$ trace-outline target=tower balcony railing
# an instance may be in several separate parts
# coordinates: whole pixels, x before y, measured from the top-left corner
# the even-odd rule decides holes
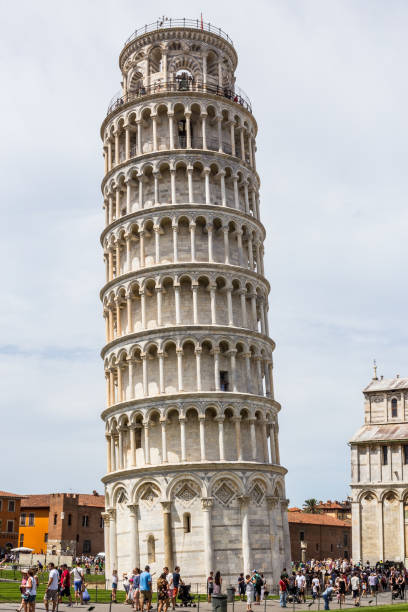
[[[128,92],[122,96],[114,96],[108,107],[107,116],[112,112],[126,103],[138,100],[146,96],[162,93],[184,92],[188,91],[193,92],[208,93],[220,96],[239,104],[252,113],[252,106],[250,100],[243,90],[236,86],[232,88],[226,87],[221,87],[217,85],[186,79],[178,80],[164,81],[159,80],[148,86],[140,86],[138,90],[132,92]]]
[[[177,19],[173,19],[164,17],[164,18],[151,23],[137,29],[131,35],[126,41],[124,47],[138,37],[151,32],[162,29],[175,28],[181,28],[196,29],[216,34],[228,42],[233,46],[233,42],[229,35],[220,28],[215,26],[209,22],[205,22],[200,19],[189,19],[185,18]]]

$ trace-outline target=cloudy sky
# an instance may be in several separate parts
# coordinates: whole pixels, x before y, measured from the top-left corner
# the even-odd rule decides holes
[[[238,83],[250,96],[259,126],[257,163],[262,182],[261,213],[269,234],[266,244],[266,273],[271,283],[270,330],[275,342],[275,384],[277,400],[281,402],[280,437],[282,463],[288,468],[287,492],[292,504],[301,504],[305,498],[343,498],[348,494],[349,456],[347,441],[363,420],[362,390],[371,378],[373,357],[384,376],[408,375],[406,325],[407,295],[407,81],[406,76],[408,3],[394,0],[301,0],[171,2],[144,3],[133,0],[23,0],[2,4],[1,71],[3,75],[1,148],[2,266],[3,291],[0,303],[1,417],[1,489],[24,493],[99,490],[106,463],[104,429],[99,415],[104,405],[105,384],[99,351],[104,341],[104,326],[98,294],[105,277],[99,237],[103,222],[100,183],[103,167],[99,129],[110,99],[119,88],[118,54],[132,30],[161,16],[198,18],[202,10],[205,19],[229,32],[239,53]]]

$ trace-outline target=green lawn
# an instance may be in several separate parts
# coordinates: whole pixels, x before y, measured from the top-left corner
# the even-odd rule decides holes
[[[0,579],[12,580],[21,581],[21,574],[20,570],[12,570],[0,569]],[[85,574],[85,579],[88,584],[94,584],[103,585],[105,582],[105,574]],[[40,583],[46,583],[48,580],[48,571],[43,571],[37,574]]]

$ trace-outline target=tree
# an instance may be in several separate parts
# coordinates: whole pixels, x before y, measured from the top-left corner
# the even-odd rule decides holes
[[[316,498],[312,498],[305,500],[305,501],[303,505],[303,511],[307,513],[311,513],[316,514],[320,513],[320,511],[317,506],[318,506],[318,502]]]

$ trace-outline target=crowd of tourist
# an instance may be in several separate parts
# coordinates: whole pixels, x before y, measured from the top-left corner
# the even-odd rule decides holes
[[[369,564],[354,564],[347,559],[319,561],[312,560],[305,563],[295,564],[289,569],[284,568],[277,584],[268,584],[265,575],[255,569],[246,574],[241,572],[233,589],[241,601],[245,601],[248,612],[270,596],[279,594],[280,607],[285,607],[289,604],[305,604],[308,598],[310,607],[316,599],[321,597],[324,602],[324,609],[329,610],[331,601],[336,598],[339,605],[344,604],[348,595],[355,606],[359,606],[366,597],[369,604],[380,592],[391,591],[393,599],[405,600],[405,590],[408,574],[402,564],[378,563],[374,567]],[[90,599],[87,589],[86,578],[91,561],[78,557],[72,570],[65,563],[57,569],[52,562],[48,564],[48,580],[44,597],[45,609],[48,612],[51,604],[54,612],[59,604],[67,600],[68,607],[74,605],[70,589],[73,585],[75,602],[79,604],[86,604]],[[138,612],[148,612],[152,607],[153,579],[155,574],[150,573],[150,567],[146,566],[142,572],[138,567],[129,573],[124,573],[119,581],[117,570],[113,570],[111,578],[111,598],[113,603],[117,603],[117,593],[119,585],[124,589],[126,597],[125,602]],[[180,567],[176,566],[172,572],[166,566],[156,579],[157,605],[157,612],[166,612],[171,607],[174,611],[178,600],[184,605],[190,605],[194,598],[190,593],[190,585],[186,584],[181,575]],[[17,612],[34,612],[38,582],[37,574],[40,567],[23,571],[20,588],[22,596],[21,605]],[[211,602],[212,597],[221,593],[223,589],[223,580],[220,572],[211,571],[206,581],[207,601]]]

